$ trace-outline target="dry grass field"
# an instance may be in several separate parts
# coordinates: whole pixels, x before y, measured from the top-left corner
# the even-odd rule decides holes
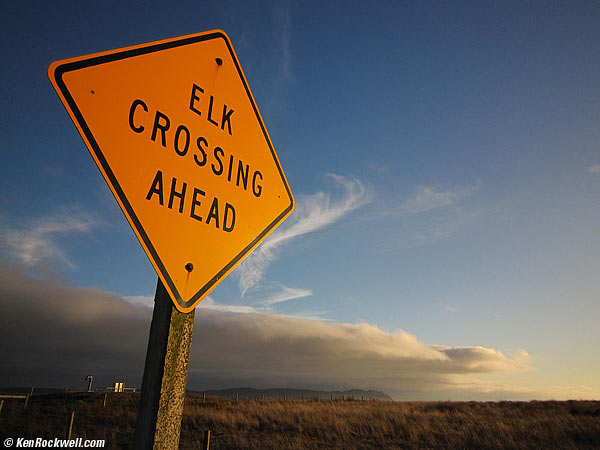
[[[210,428],[212,435],[210,449],[505,449],[600,449],[600,401],[490,402],[407,402],[284,400],[255,400],[239,402],[211,399],[203,403],[201,396],[187,396],[185,406],[180,449],[202,449],[203,429]],[[73,436],[89,439],[106,439],[108,449],[131,449],[138,394],[108,394],[106,407],[103,406],[104,394],[72,393],[33,396],[25,410],[23,400],[6,400],[0,413],[0,437],[51,438],[65,436],[71,412],[75,411]]]

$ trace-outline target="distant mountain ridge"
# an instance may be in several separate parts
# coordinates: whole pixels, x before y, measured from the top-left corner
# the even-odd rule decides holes
[[[210,397],[225,398],[235,398],[237,394],[239,400],[250,399],[261,399],[259,398],[272,399],[279,398],[300,399],[304,398],[306,400],[318,398],[322,400],[328,400],[332,399],[339,400],[347,400],[351,399],[358,400],[379,400],[392,401],[392,397],[381,391],[371,390],[353,389],[342,391],[325,391],[305,389],[279,388],[260,389],[249,387],[241,387],[218,390],[208,390],[204,391],[196,390],[186,390],[187,394],[198,395],[205,394]],[[85,390],[77,391],[69,389],[59,388],[34,387],[34,395],[42,395],[80,392],[86,392]],[[29,394],[31,391],[31,387],[8,387],[0,389],[0,393],[11,394]],[[104,388],[96,388],[95,392],[104,392]]]
[[[227,397],[237,397],[241,400],[246,398],[250,399],[267,398],[273,398],[316,399],[317,397],[323,400],[327,400],[332,398],[337,400],[353,398],[356,400],[384,400],[389,401],[393,400],[390,396],[380,391],[372,390],[352,389],[344,391],[325,391],[305,389],[279,388],[259,389],[250,387],[228,388],[227,389],[199,391],[195,390],[188,390],[188,394],[205,394],[209,396],[222,398]]]

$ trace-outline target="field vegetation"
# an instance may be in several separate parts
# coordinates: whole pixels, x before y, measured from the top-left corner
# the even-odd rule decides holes
[[[198,395],[189,395],[186,399],[182,428],[180,449],[202,449],[204,429],[211,429],[210,450],[227,449],[514,449],[600,449],[600,401],[466,402],[395,402],[340,400],[333,401],[266,399],[247,400],[204,399]],[[0,437],[51,438],[65,438],[71,413],[75,411],[73,436],[88,439],[105,439],[107,449],[132,449],[138,394],[108,394],[105,407],[103,393],[70,393],[33,396],[25,410],[23,400],[5,400],[0,415]]]

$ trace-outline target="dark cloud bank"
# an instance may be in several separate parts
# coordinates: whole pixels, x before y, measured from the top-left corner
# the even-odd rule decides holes
[[[330,389],[362,388],[383,390],[399,399],[475,398],[514,397],[519,393],[508,387],[483,384],[476,377],[529,369],[531,357],[523,350],[508,357],[497,350],[481,347],[451,347],[426,345],[407,332],[385,333],[375,326],[366,324],[342,324],[265,314],[240,314],[197,308],[188,385],[190,389],[200,390],[243,386]],[[1,265],[0,284],[0,356],[2,363],[0,386],[38,386],[84,388],[86,375],[93,374],[98,387],[121,381],[130,386],[140,386],[151,316],[150,308],[129,304],[118,296],[98,289],[73,287],[61,280],[42,280],[32,277],[13,263],[4,261]]]

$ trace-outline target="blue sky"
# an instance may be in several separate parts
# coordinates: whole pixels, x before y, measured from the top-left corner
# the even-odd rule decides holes
[[[600,6],[591,2],[222,2],[116,2],[15,2],[1,6],[2,92],[0,99],[0,228],[6,289],[1,300],[7,312],[24,283],[71,293],[73,297],[107,295],[134,316],[152,300],[157,277],[46,77],[51,61],[219,28],[230,36],[297,202],[296,212],[211,294],[197,310],[197,323],[226,334],[218,324],[238,325],[259,355],[269,329],[278,341],[296,343],[271,349],[275,363],[269,374],[215,359],[222,371],[203,378],[191,363],[190,388],[247,384],[379,388],[403,398],[600,398],[598,274],[600,270],[600,75]],[[299,347],[315,370],[303,377],[280,370]],[[350,381],[330,368],[346,352],[341,366],[360,374]],[[287,319],[299,332],[295,339],[277,325]],[[50,362],[35,375],[54,383]],[[217,351],[195,335],[195,348]],[[133,365],[129,379],[134,385],[142,369]],[[43,321],[48,305],[30,312]],[[364,344],[364,359],[349,350]],[[46,300],[29,292],[32,306]],[[69,337],[68,322],[55,332]],[[9,384],[20,378],[11,373],[3,379]],[[233,341],[226,351],[240,352]]]

